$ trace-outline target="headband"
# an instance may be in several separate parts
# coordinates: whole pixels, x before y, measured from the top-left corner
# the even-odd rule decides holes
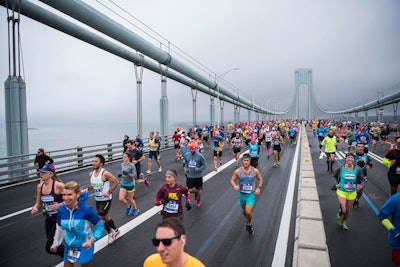
[[[177,177],[175,173],[171,171],[168,170],[166,173],[166,175],[170,175],[176,179]]]

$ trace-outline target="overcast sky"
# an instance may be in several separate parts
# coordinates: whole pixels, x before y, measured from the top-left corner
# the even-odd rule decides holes
[[[126,0],[103,1],[103,4],[117,11],[144,30],[143,25],[120,10],[113,3],[117,3],[132,15],[160,34],[173,44],[207,67],[210,72],[220,75],[233,68],[241,68],[227,74],[224,79],[240,90],[240,94],[249,99],[253,98],[258,105],[281,109],[288,104],[294,92],[294,69],[313,68],[314,91],[320,105],[329,110],[352,106],[361,101],[376,96],[378,92],[400,83],[400,0],[377,0],[337,1],[258,0],[248,1],[226,0],[179,1],[175,0],[148,0],[144,1]],[[30,19],[22,15],[21,26],[22,47],[24,63],[24,75],[27,86],[28,120],[75,121],[78,115],[80,121],[136,121],[136,82],[133,64]],[[191,90],[169,79],[167,86],[169,104],[170,122],[192,120]],[[144,69],[143,82],[143,102],[144,120],[159,120],[159,102],[161,94],[160,76]],[[6,8],[0,7],[0,79],[5,82],[8,72]],[[134,32],[159,47],[159,42],[112,14],[94,0],[87,0],[86,2],[124,24]],[[197,121],[209,121],[209,96],[198,93]],[[233,106],[225,103],[224,121],[233,120]],[[307,86],[300,86],[302,111],[306,109]],[[4,93],[0,93],[0,122],[4,125]],[[241,118],[247,118],[247,112],[242,111]],[[164,41],[163,50],[167,49]],[[179,57],[172,51],[172,56]]]

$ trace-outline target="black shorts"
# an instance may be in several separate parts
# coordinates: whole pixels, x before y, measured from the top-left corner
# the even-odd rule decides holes
[[[180,145],[178,144],[179,145],[174,145],[175,150],[176,149],[180,149]]]
[[[278,145],[274,145],[273,148],[273,150],[275,150],[279,152],[281,151],[281,146],[280,145],[276,146]]]
[[[97,213],[99,216],[103,216],[107,215],[110,209],[112,200],[108,200],[106,201],[96,201],[96,207]]]
[[[251,158],[250,165],[254,167],[255,168],[259,167],[258,166],[258,162],[259,158],[257,157],[253,157],[255,158]]]
[[[214,151],[214,157],[222,157],[222,151]]]
[[[391,186],[398,186],[400,183],[400,175],[389,172],[388,171],[388,176],[389,182]]]
[[[201,178],[187,178],[186,183],[186,184],[188,188],[189,189],[196,188],[194,189],[202,190],[203,181],[203,177],[199,177]]]
[[[235,153],[240,153],[241,149],[240,147],[234,147],[233,150],[234,153],[237,154]]]

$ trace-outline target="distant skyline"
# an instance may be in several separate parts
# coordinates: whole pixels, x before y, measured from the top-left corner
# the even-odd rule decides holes
[[[400,1],[390,0],[320,1],[316,0],[302,1],[257,0],[250,2],[228,0],[180,1],[176,0],[164,1],[151,0],[145,1],[101,1],[89,0],[84,2],[108,15],[158,47],[160,43],[105,8],[113,8],[134,24],[143,29],[142,25],[119,9],[113,2],[157,32],[208,68],[211,74],[220,75],[233,68],[241,68],[228,74],[223,78],[240,91],[241,95],[264,107],[268,106],[282,109],[288,105],[294,90],[294,73],[296,69],[313,68],[313,80],[315,95],[319,104],[330,111],[352,106],[400,82],[400,15]],[[49,121],[73,122],[136,121],[136,82],[133,64],[32,20],[22,15],[21,30],[23,61],[23,75],[27,85],[28,126],[36,122]],[[167,83],[170,122],[192,120],[192,101],[190,89],[169,79]],[[159,121],[159,103],[161,95],[160,76],[145,69],[143,77],[143,121]],[[209,121],[209,96],[197,93],[197,121]],[[7,38],[0,38],[0,79],[6,80],[8,72]],[[6,9],[0,6],[0,36],[7,37]],[[300,86],[301,116],[305,116],[307,87]],[[233,106],[225,103],[224,122],[233,121]],[[0,123],[5,123],[4,96],[2,92],[1,97]],[[385,115],[392,115],[392,107],[385,108]],[[47,9],[52,9],[37,1],[30,1]],[[171,55],[177,58],[176,49],[172,45]],[[247,119],[247,112],[241,111],[241,119]],[[168,50],[167,42],[163,41],[162,50]]]

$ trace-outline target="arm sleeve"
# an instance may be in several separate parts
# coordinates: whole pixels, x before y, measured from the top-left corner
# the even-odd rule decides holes
[[[45,160],[49,162],[49,164],[53,164],[54,161],[53,160],[51,157],[47,156],[47,160]]]
[[[58,223],[57,223],[52,245],[50,246],[53,247],[59,247],[63,241],[63,240],[65,233],[65,229],[64,231]]]
[[[336,183],[339,183],[340,177],[341,167],[338,168],[338,170],[337,168],[333,174],[333,177]]]
[[[356,167],[357,169],[357,184],[361,184],[363,181],[363,180],[365,177],[361,169],[362,168]]]

